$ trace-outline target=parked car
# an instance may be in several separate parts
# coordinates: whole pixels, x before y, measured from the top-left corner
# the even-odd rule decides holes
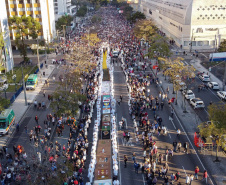
[[[190,99],[190,103],[193,107],[194,109],[199,108],[204,108],[205,106],[204,102],[199,98],[192,98],[194,99]]]
[[[212,88],[214,90],[219,90],[219,84],[216,82],[208,82],[209,89],[210,88]]]
[[[187,100],[194,99],[195,97],[195,95],[192,90],[186,90],[188,91],[183,91],[183,94]]]
[[[218,98],[219,96],[222,100],[226,100],[226,91],[219,91],[217,92]]]
[[[0,76],[0,91],[2,91],[8,89],[8,85],[7,78],[6,76]]]
[[[203,74],[198,76],[200,77],[199,78],[204,82],[209,82],[210,80],[210,79],[209,75]]]

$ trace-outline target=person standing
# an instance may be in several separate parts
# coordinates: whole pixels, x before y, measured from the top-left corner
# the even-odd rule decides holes
[[[180,141],[177,143],[177,148],[180,153],[180,151],[182,145]]]
[[[198,179],[199,167],[197,166],[196,165],[195,171],[195,175],[194,176],[197,181]]]
[[[174,151],[175,153],[177,149],[176,150],[177,146],[177,141],[175,139],[173,143]]]
[[[39,119],[37,115],[36,114],[35,119],[35,120],[38,125],[38,119]]]
[[[186,184],[189,185],[190,183],[190,176],[186,174]]]
[[[207,170],[204,170],[203,175],[203,179],[201,180],[206,182],[207,185],[207,176],[208,178]]]
[[[191,185],[193,180],[194,180],[194,175],[192,174],[190,174],[190,185]]]
[[[126,169],[127,165],[127,161],[128,159],[126,155],[124,155],[124,166]]]
[[[184,151],[187,155],[188,153],[188,151],[189,145],[186,141],[184,144]]]
[[[121,102],[122,102],[123,96],[121,94],[120,97]]]

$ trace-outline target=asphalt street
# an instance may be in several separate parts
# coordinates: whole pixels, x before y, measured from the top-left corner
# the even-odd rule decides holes
[[[136,152],[138,162],[143,163],[143,157],[142,144],[141,139],[137,144],[134,137],[134,132],[133,123],[130,115],[128,109],[128,91],[126,86],[125,77],[123,72],[117,63],[115,64],[114,79],[114,83],[115,95],[116,99],[119,99],[119,96],[122,95],[123,99],[121,104],[117,106],[117,123],[123,118],[121,117],[126,118],[126,123],[125,130],[131,132],[132,144],[128,145],[123,141],[122,136],[123,131],[118,130],[120,165],[119,172],[121,184],[129,184],[133,185],[137,184],[141,185],[146,184],[145,177],[140,171],[139,175],[135,174],[132,158],[132,153]],[[187,138],[186,133],[181,134],[180,138],[177,138],[176,131],[179,127],[182,131],[177,119],[169,120],[169,117],[171,110],[166,101],[165,103],[163,111],[157,111],[157,115],[163,118],[163,124],[168,128],[169,132],[167,136],[160,135],[154,134],[154,138],[157,142],[158,150],[160,153],[165,154],[165,150],[168,149],[173,148],[172,144],[174,140],[181,141],[183,147],[183,143],[188,141]],[[181,176],[180,182],[184,185],[186,175],[194,174],[195,166],[201,166],[200,162],[197,157],[195,152],[191,148],[188,155],[182,152],[175,153],[171,160],[168,161],[169,167],[169,171],[168,176],[172,173],[180,172]],[[154,97],[158,96],[160,89],[156,88],[156,84],[152,84],[149,88],[150,88],[150,94],[154,96]],[[123,158],[124,154],[128,156],[128,167],[124,169],[124,163]],[[152,111],[148,110],[149,119],[153,121],[154,117]],[[202,184],[201,180],[196,180],[191,184]],[[157,169],[162,166],[158,164]],[[161,178],[158,182],[163,182]]]

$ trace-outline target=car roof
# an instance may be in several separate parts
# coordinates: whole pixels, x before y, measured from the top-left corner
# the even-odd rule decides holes
[[[203,74],[205,75],[201,75],[204,77],[208,77],[209,79],[209,75]]]
[[[219,92],[226,95],[226,91],[217,91]]]
[[[187,93],[193,93],[193,91],[191,90],[187,90]]]
[[[199,98],[194,98],[191,100],[197,101],[195,102],[199,101],[203,101]]]
[[[218,83],[216,82],[212,82],[210,83],[218,85]]]

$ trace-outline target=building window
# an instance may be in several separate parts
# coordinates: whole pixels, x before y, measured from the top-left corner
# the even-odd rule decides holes
[[[203,46],[203,41],[199,41],[197,42],[198,46]]]
[[[203,41],[203,46],[209,46],[209,41]]]
[[[184,41],[184,46],[189,46],[189,43],[191,42],[187,41]]]

